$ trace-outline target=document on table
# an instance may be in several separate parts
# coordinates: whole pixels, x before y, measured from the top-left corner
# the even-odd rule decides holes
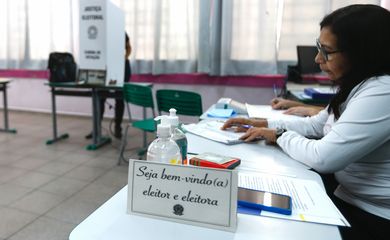
[[[244,141],[238,139],[245,133],[239,133],[235,132],[231,129],[225,130],[221,130],[222,125],[223,127],[223,123],[222,121],[210,120],[203,120],[196,124],[193,124],[183,125],[184,130],[199,136],[215,141],[230,145],[235,144],[241,143]]]
[[[269,105],[254,105],[246,104],[248,115],[251,118],[257,118],[276,119],[281,119],[285,120],[290,119],[294,119],[301,118],[300,116],[284,114],[282,113],[286,110],[279,110],[271,109],[273,108]]]
[[[252,189],[277,193],[291,196],[293,205],[292,208],[292,215],[284,215],[265,211],[261,211],[260,215],[291,220],[311,222],[334,225],[345,226],[351,226],[333,203],[324,190],[320,187],[318,183],[314,181],[281,176],[279,175],[264,174],[248,172],[240,172],[238,186]]]

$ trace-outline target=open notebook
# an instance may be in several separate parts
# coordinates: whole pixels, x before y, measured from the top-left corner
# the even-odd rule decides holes
[[[230,145],[235,144],[241,143],[244,141],[238,139],[245,133],[237,133],[230,129],[231,130],[221,130],[222,125],[223,127],[223,122],[214,120],[203,120],[196,124],[193,124],[183,125],[184,130],[199,136],[215,141]]]

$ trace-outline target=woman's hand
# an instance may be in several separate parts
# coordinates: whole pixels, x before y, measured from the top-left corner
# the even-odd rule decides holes
[[[276,143],[276,130],[263,127],[254,127],[247,130],[247,131],[240,139],[246,141],[244,142],[249,142],[254,141],[260,139],[265,139],[267,143],[271,143],[272,144]]]
[[[235,131],[238,132],[244,132],[248,130],[249,128],[254,127],[267,127],[268,125],[267,121],[265,120],[259,120],[244,118],[231,118],[225,122],[221,129],[224,130],[234,127],[236,128]]]
[[[295,106],[297,107],[292,107],[285,111],[284,114],[292,115],[303,116],[313,116],[319,113],[322,109],[322,108],[311,107],[301,106]]]
[[[292,107],[301,106],[305,105],[304,104],[296,101],[288,100],[281,98],[275,98],[271,100],[271,107],[274,109],[288,109]]]

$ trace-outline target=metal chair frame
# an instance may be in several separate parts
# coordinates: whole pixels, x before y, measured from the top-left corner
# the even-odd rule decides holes
[[[138,155],[139,159],[146,153],[148,143],[147,138],[147,132],[154,132],[156,129],[154,125],[155,111],[155,107],[153,99],[152,87],[151,85],[145,86],[145,85],[129,83],[125,83],[123,89],[123,100],[125,101],[126,107],[128,114],[129,122],[126,126],[124,136],[123,134],[120,150],[118,161],[118,166],[123,161],[127,162],[124,156],[124,152],[127,144],[128,132],[130,126],[132,126],[143,130],[143,147],[138,151]],[[135,121],[134,122],[132,118],[129,104],[140,106],[143,108],[143,120]],[[147,118],[147,110],[149,108],[151,108],[153,119]],[[150,123],[153,123],[154,129],[150,128]],[[141,125],[146,125],[144,127]]]

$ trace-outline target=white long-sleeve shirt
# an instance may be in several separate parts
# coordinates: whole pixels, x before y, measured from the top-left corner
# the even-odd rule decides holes
[[[289,121],[275,120],[268,120],[268,128],[282,127],[288,130],[276,142],[288,155],[320,172],[326,173],[335,172],[336,178],[340,184],[335,192],[336,196],[366,211],[390,220],[390,85],[390,76],[383,76],[370,79],[354,88],[349,95],[346,101],[342,105],[342,114],[336,122],[333,114],[328,114],[327,109],[312,117]],[[307,138],[307,136],[315,137],[316,139]]]

